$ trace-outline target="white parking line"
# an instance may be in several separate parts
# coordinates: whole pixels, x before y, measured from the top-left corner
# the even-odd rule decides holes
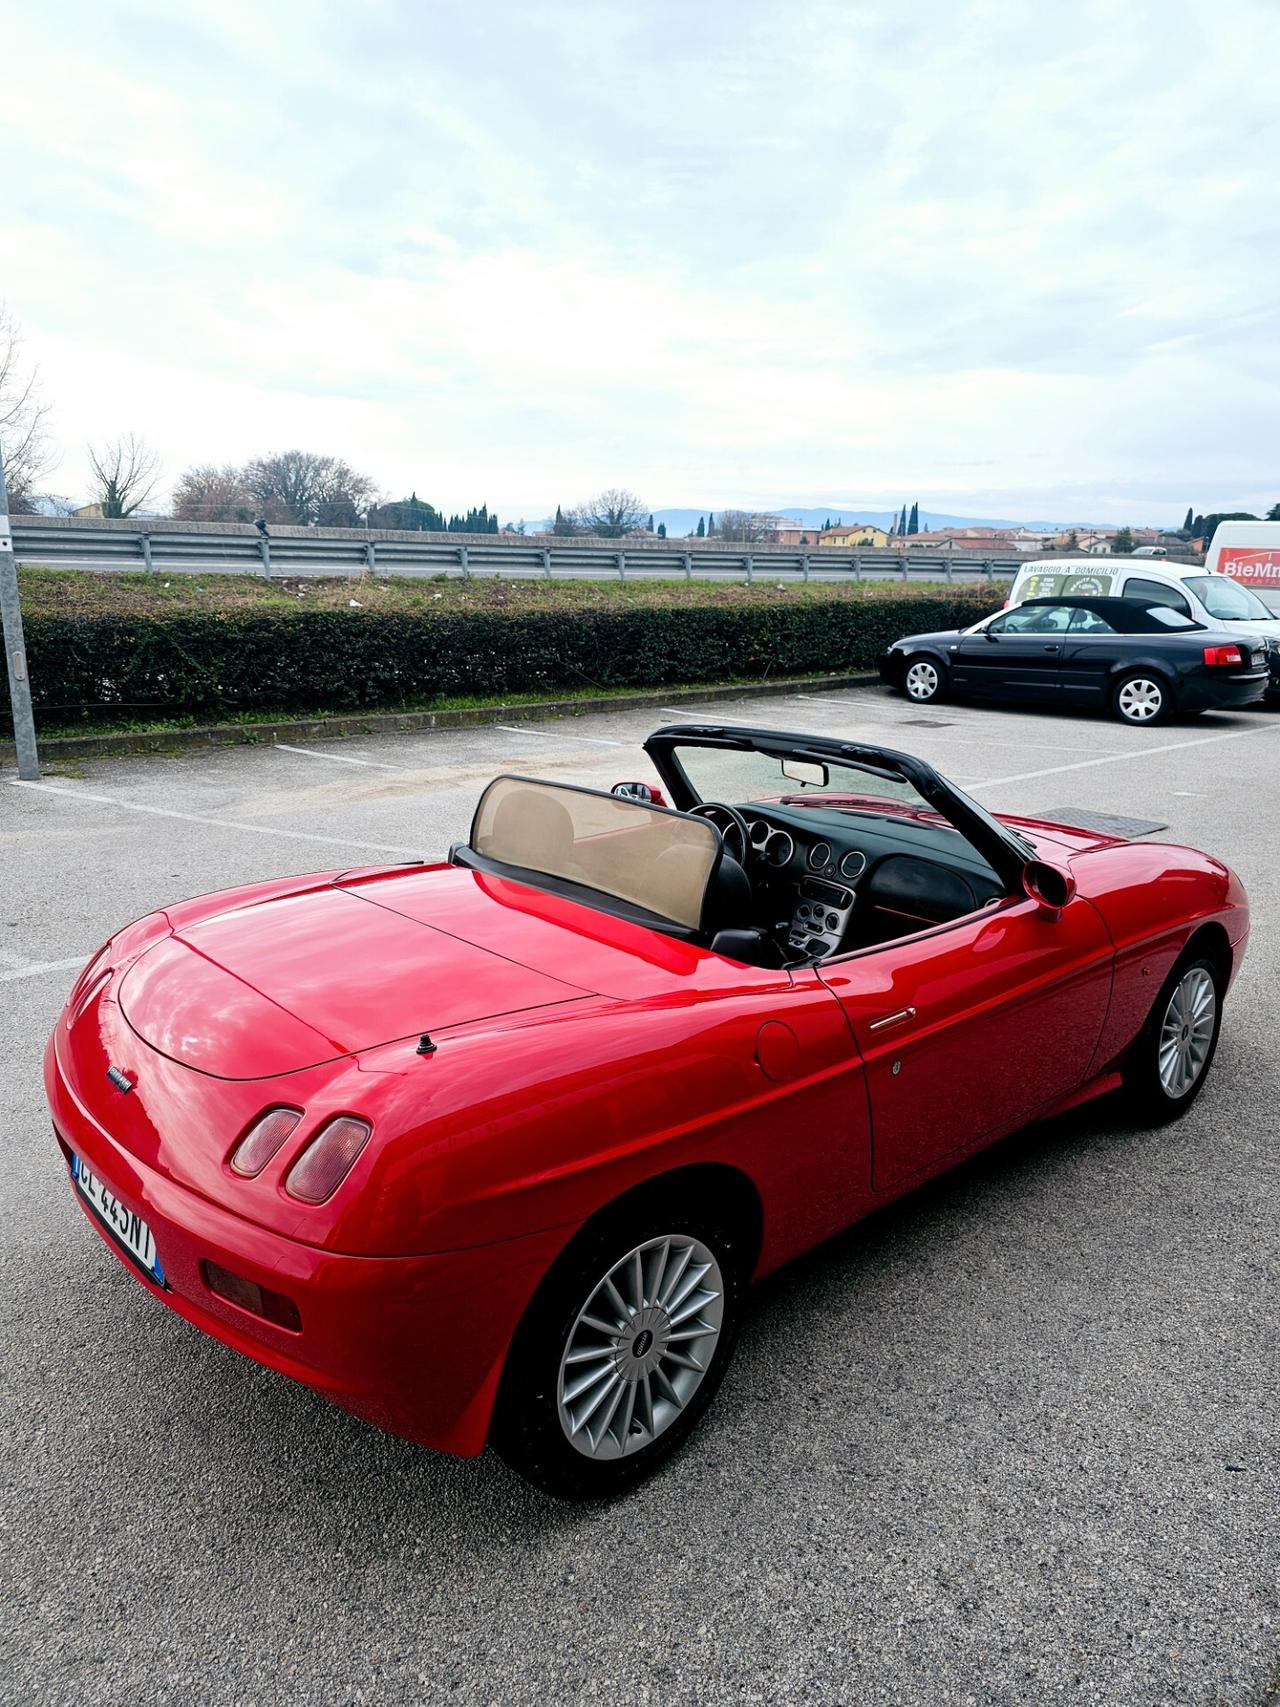
[[[306,749],[278,742],[274,744],[276,750],[324,760],[352,765],[401,771],[409,768],[398,764],[368,760],[351,756]]]
[[[65,971],[83,966],[88,958],[88,953],[74,958],[49,962],[25,964],[0,974],[0,984],[59,971]]]
[[[10,786],[41,791],[55,798],[98,804],[123,810],[228,830],[239,830],[281,838],[333,846],[420,857],[420,849],[398,845],[372,843],[351,838],[326,836],[268,826],[187,813],[129,802],[41,782],[11,779]]]
[[[622,749],[626,744],[612,739],[587,737],[566,732],[551,732],[494,724],[493,728],[502,732],[533,738],[548,740],[564,740]]]
[[[1261,733],[1274,732],[1278,726],[1259,723],[1254,727],[1186,741],[1166,743],[1122,753],[1115,753],[1086,760],[980,781],[969,786],[978,788],[987,788],[1134,759],[1145,759],[1153,755],[1238,739]]]

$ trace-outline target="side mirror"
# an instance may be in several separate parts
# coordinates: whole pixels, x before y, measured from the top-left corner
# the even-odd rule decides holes
[[[613,785],[610,791],[612,795],[644,803],[665,806],[666,802],[660,790],[642,781],[624,781]]]
[[[1033,860],[1024,867],[1022,877],[1024,890],[1028,897],[1036,902],[1041,917],[1055,923],[1076,894],[1076,884],[1073,875],[1063,867],[1043,861]]]
[[[999,636],[997,632],[993,631],[990,627],[983,631],[985,639],[989,642],[994,643],[998,640]]]

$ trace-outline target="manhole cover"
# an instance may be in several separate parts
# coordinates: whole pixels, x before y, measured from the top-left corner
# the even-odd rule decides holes
[[[903,726],[911,726],[937,729],[955,726],[952,720],[939,720],[922,717],[912,717],[900,720]]]
[[[1167,822],[1145,820],[1069,807],[1047,808],[1035,815],[1041,819],[1124,839],[1138,839],[1168,828]]]

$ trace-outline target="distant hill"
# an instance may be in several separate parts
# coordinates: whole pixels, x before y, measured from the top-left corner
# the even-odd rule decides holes
[[[865,509],[832,504],[819,507],[779,506],[769,512],[791,519],[806,529],[819,529],[829,517],[833,523],[867,523],[889,530],[896,522],[900,511]],[[930,531],[946,527],[986,526],[997,527],[1025,526],[1040,531],[1056,531],[1061,524],[1042,521],[1022,523],[1008,519],[983,516],[961,516],[921,510],[919,520],[920,531]],[[653,511],[655,524],[665,524],[669,537],[683,537],[696,529],[699,519],[707,517],[708,511],[684,508],[666,508]],[[552,517],[526,523],[531,532],[550,530]]]

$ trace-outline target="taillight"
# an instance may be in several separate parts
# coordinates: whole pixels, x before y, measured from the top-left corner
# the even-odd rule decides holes
[[[76,989],[84,988],[73,1008],[69,1008],[65,1025],[69,1031],[80,1018],[93,1000],[105,987],[110,981],[113,975],[112,970],[106,969],[85,986],[82,978]]]
[[[68,998],[68,1007],[73,1004],[82,1005],[80,1000],[95,972],[99,970],[101,965],[111,948],[113,939],[109,939],[87,961]]]
[[[346,1116],[332,1120],[312,1142],[293,1165],[285,1182],[288,1193],[304,1202],[317,1204],[329,1198],[343,1181],[371,1136],[371,1128],[367,1122]]]
[[[261,1173],[296,1128],[301,1118],[299,1111],[286,1108],[276,1108],[268,1111],[257,1120],[237,1145],[229,1160],[230,1167],[243,1177],[251,1178]]]
[[[1202,654],[1205,666],[1240,666],[1244,660],[1239,646],[1232,644],[1215,646],[1206,646]]]

